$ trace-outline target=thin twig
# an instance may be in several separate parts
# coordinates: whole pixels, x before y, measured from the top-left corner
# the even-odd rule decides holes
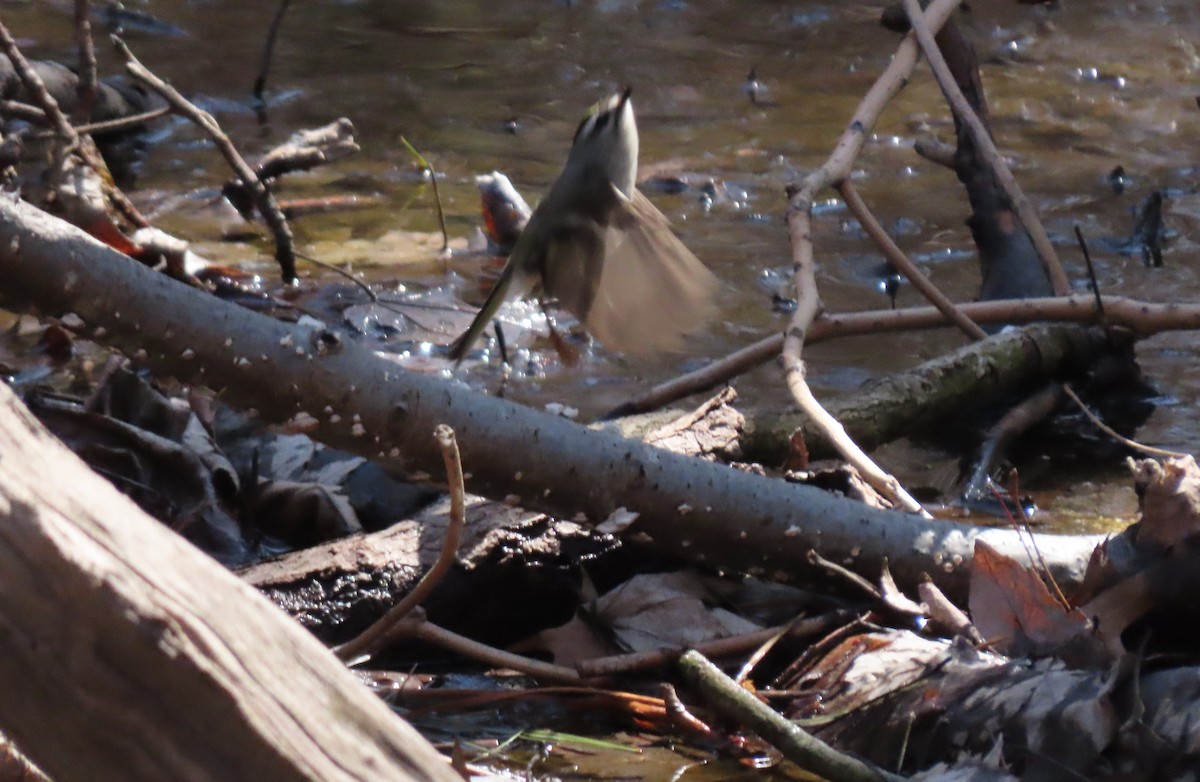
[[[1033,208],[999,152],[988,131],[959,88],[936,42],[934,35],[917,0],[903,0],[903,4],[913,30],[940,87],[956,118],[967,127],[978,150],[1012,203],[1019,220],[1029,236],[1041,260],[1056,295],[1067,295],[1070,291],[1070,283],[1058,259],[1057,254]]]
[[[799,620],[785,626],[773,627],[744,634],[695,644],[694,648],[710,657],[725,657],[742,653],[746,650],[756,648],[781,636],[808,637],[825,633],[833,626],[846,622],[846,615],[836,611],[822,616]],[[580,661],[575,667],[581,678],[593,678],[653,669],[674,663],[683,650],[678,648],[667,648],[616,655]]]
[[[160,107],[137,114],[91,123],[73,126],[76,133],[80,135],[105,133],[133,127],[168,114],[172,111],[171,106],[160,106]],[[13,116],[40,125],[46,124],[45,114],[36,107],[14,101],[0,101],[0,114]],[[37,139],[50,138],[58,135],[53,131],[48,130],[31,133],[29,137]]]
[[[78,143],[78,136],[55,100],[49,93],[44,83],[31,66],[29,62],[20,51],[7,28],[0,21],[0,47],[11,62],[15,71],[35,105],[40,108],[69,149],[74,148]]]
[[[249,191],[261,215],[274,235],[276,246],[275,256],[280,265],[284,282],[290,284],[296,279],[294,241],[286,219],[269,188],[257,177],[212,115],[191,103],[170,85],[143,66],[119,37],[113,34],[112,42],[125,63],[127,71],[134,77],[161,95],[176,112],[192,120],[206,132]]]
[[[382,304],[377,294],[365,283],[349,272],[332,263],[326,262],[305,254],[297,252],[297,257],[326,270],[341,276],[356,286],[366,294],[372,303]],[[395,310],[399,315],[399,310]]]
[[[986,333],[968,317],[944,294],[934,284],[908,257],[892,239],[875,217],[850,179],[846,177],[834,185],[841,195],[849,210],[895,268],[905,275],[917,290],[963,332],[973,340],[986,339]]]
[[[783,337],[782,356],[786,383],[796,403],[835,446],[847,462],[853,465],[872,487],[900,508],[927,515],[920,505],[893,477],[882,470],[847,436],[843,427],[818,401],[806,381],[806,370],[802,355],[809,329],[821,309],[816,280],[814,253],[811,232],[812,203],[821,190],[848,177],[852,165],[885,106],[906,84],[916,65],[919,49],[911,32],[901,44],[889,65],[860,102],[849,125],[824,163],[808,175],[798,187],[789,187],[788,233],[792,250],[793,274],[797,306]],[[935,26],[943,25],[961,0],[935,0],[929,7],[929,16]]]
[[[33,124],[42,125],[48,124],[47,116],[43,110],[30,104],[13,100],[0,100],[0,115],[17,119]],[[52,136],[58,136],[54,131],[46,131]]]
[[[98,134],[121,130],[139,125],[151,120],[164,116],[171,112],[171,106],[160,106],[160,107],[136,114],[118,118],[79,125],[75,127],[76,132],[83,134]]]
[[[1087,243],[1078,224],[1074,228],[1074,232],[1083,255],[1090,283],[1095,299],[1100,324],[1107,330],[1108,326],[1095,270]]]
[[[1028,543],[1024,545],[1029,560],[1035,567],[1035,571],[1053,593],[1062,609],[1070,611],[1072,605],[1065,595],[1047,564],[1038,544],[1037,538],[1032,529],[1028,513],[1020,501],[1019,472],[1015,467],[1009,474],[1009,494],[1019,522],[1010,515],[1010,520],[1019,539],[1023,533],[1028,539]],[[996,496],[1007,513],[1009,509],[997,490]]]
[[[74,114],[76,121],[81,122],[89,118],[98,93],[97,65],[91,27],[90,14],[90,0],[74,0],[74,16],[76,43],[79,52],[77,96],[77,105]]]
[[[449,253],[449,241],[442,203],[438,186],[436,172],[421,154],[405,137],[401,135],[400,139],[402,143],[416,159],[430,178],[435,196],[436,210],[443,241],[442,254]]]
[[[820,556],[815,550],[808,550],[807,559],[810,564],[852,584],[876,602],[882,602],[883,597],[878,587],[860,575],[849,569]]]
[[[744,724],[802,768],[832,782],[899,782],[903,778],[836,750],[772,709],[753,694],[726,676],[723,672],[697,652],[691,650],[680,659],[680,666],[687,681],[701,691],[711,706],[723,715]]]
[[[361,664],[399,635],[398,627],[404,618],[425,600],[455,563],[465,521],[465,489],[460,455],[453,430],[449,426],[442,424],[436,427],[433,436],[442,453],[447,475],[451,500],[450,517],[445,539],[436,562],[422,577],[415,587],[373,624],[357,636],[334,650],[337,655],[351,665]]]
[[[1128,447],[1147,454],[1171,458],[1185,458],[1188,454],[1141,444],[1118,433],[1091,412],[1070,386],[1064,384],[1063,389],[1067,396],[1071,398],[1088,419],[1101,431],[1118,442]]]
[[[272,61],[274,48],[283,20],[292,0],[282,0],[270,25],[261,60],[259,72],[254,83],[252,93],[254,99],[260,106],[265,105],[264,92]]]

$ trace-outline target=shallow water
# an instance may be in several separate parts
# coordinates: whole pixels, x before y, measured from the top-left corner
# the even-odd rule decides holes
[[[551,357],[535,375],[509,378],[505,394],[530,403],[562,402],[591,416],[647,387],[781,328],[786,317],[771,310],[772,280],[785,279],[789,252],[783,220],[783,187],[825,159],[860,98],[894,53],[898,38],[873,22],[877,8],[845,3],[600,0],[596,2],[357,2],[294,4],[284,22],[270,74],[265,125],[256,118],[249,98],[274,4],[213,0],[143,5],[176,32],[130,28],[127,39],[141,60],[211,110],[250,158],[297,129],[348,115],[355,123],[363,153],[285,183],[283,197],[357,193],[375,200],[358,210],[296,221],[301,250],[367,269],[368,278],[425,286],[450,285],[479,301],[478,261],[454,261],[446,273],[427,251],[416,264],[387,265],[413,254],[391,249],[395,232],[436,230],[432,195],[398,138],[403,133],[436,165],[451,234],[466,238],[480,224],[474,175],[499,168],[534,204],[565,157],[575,125],[590,104],[621,84],[634,86],[644,170],[671,170],[721,182],[731,197],[707,203],[698,191],[651,195],[687,243],[724,282],[720,321],[688,342],[684,354],[628,363],[599,353],[580,370],[565,370]],[[980,53],[995,132],[1027,193],[1035,200],[1074,280],[1084,273],[1070,233],[1077,223],[1091,240],[1102,290],[1157,301],[1189,301],[1200,288],[1195,256],[1200,204],[1195,192],[1200,10],[1192,0],[1094,0],[1048,11],[1007,3],[974,4],[974,13],[961,17]],[[946,293],[959,300],[972,299],[978,286],[962,190],[952,175],[913,153],[913,140],[929,133],[952,142],[953,128],[938,89],[923,66],[906,90],[887,110],[855,170],[856,183],[881,220]],[[160,225],[190,238],[213,260],[240,262],[274,278],[269,245],[221,242],[221,225],[205,205],[226,175],[226,166],[193,127],[171,119],[160,123],[134,199],[151,212],[185,190],[193,196],[161,212]],[[963,343],[955,332],[942,331],[826,342],[807,351],[810,380],[824,399],[848,395],[873,376],[911,366]],[[1138,347],[1142,366],[1161,393],[1158,409],[1137,436],[1149,444],[1195,452],[1200,444],[1200,424],[1191,412],[1200,394],[1195,341],[1189,333],[1149,338]],[[873,273],[881,258],[835,205],[821,211],[815,226],[822,300],[834,312],[888,307]],[[1160,270],[1111,249],[1132,230],[1131,208],[1157,188],[1168,188],[1166,223],[1175,232]],[[5,9],[5,21],[35,56],[71,60],[69,9],[38,5]],[[738,381],[738,390],[750,404],[787,404],[778,369],[765,366]],[[1081,514],[1126,515],[1133,510],[1130,493],[1108,491],[1103,480],[1096,491],[1064,499]],[[770,105],[754,105],[741,87],[751,67],[768,88]],[[893,469],[919,473],[928,455],[900,448]],[[1106,176],[1119,163],[1134,180],[1124,194],[1113,193]],[[465,378],[491,390],[500,383],[495,369],[475,368]],[[113,72],[112,57],[101,46],[102,67]],[[921,302],[905,287],[900,306]]]

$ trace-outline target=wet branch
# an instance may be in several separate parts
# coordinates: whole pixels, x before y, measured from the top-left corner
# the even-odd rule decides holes
[[[1056,295],[1068,295],[1071,289],[1069,280],[1063,270],[1056,253],[1033,207],[1015,179],[979,116],[971,107],[950,70],[934,37],[933,26],[927,23],[927,17],[922,14],[918,0],[903,0],[904,7],[915,35],[957,120],[966,126],[981,157],[992,170],[996,179],[1011,201],[1021,223],[1031,239]]]
[[[176,112],[194,122],[207,133],[253,197],[256,206],[274,236],[276,245],[276,259],[280,264],[283,281],[290,283],[296,280],[294,240],[285,216],[268,187],[257,177],[212,115],[190,102],[171,86],[142,65],[123,41],[114,35],[112,41],[130,74],[162,96]]]
[[[779,356],[784,342],[783,334],[773,334],[692,372],[679,376],[654,387],[606,414],[605,420],[654,410],[687,396],[708,390]],[[1065,297],[999,300],[958,304],[959,309],[977,323],[1014,324],[1048,321],[1088,323],[1098,322],[1099,314],[1094,297],[1088,293]],[[950,325],[945,315],[932,306],[894,310],[877,310],[854,313],[821,314],[812,323],[806,339],[808,345],[833,339],[871,334],[940,328]],[[1141,339],[1165,331],[1200,330],[1200,304],[1149,302],[1126,297],[1104,296],[1102,300],[1108,324],[1128,328]]]
[[[874,488],[898,506],[910,511],[921,512],[919,504],[890,476],[873,463],[865,453],[846,436],[843,428],[821,405],[808,387],[802,353],[809,328],[821,309],[816,281],[811,226],[811,206],[819,192],[847,178],[851,167],[884,107],[904,86],[915,67],[919,50],[914,36],[910,33],[900,45],[889,66],[870,88],[858,107],[850,124],[825,162],[797,187],[789,188],[788,230],[792,249],[793,275],[797,305],[783,339],[782,353],[786,383],[798,405],[824,432],[827,438],[836,444],[846,461],[852,464]],[[934,0],[927,12],[934,27],[943,25],[962,0]]]

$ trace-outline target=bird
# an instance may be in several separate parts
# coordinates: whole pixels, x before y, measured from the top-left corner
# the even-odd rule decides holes
[[[450,347],[448,356],[459,365],[505,301],[531,295],[572,313],[591,335],[610,350],[639,355],[678,349],[685,336],[714,315],[717,278],[673,233],[668,219],[635,187],[639,141],[630,88],[625,88],[596,104],[579,124],[564,167],[524,227],[500,276],[471,325]]]

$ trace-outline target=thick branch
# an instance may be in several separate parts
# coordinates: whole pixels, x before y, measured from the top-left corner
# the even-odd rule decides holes
[[[995,145],[982,121],[969,104],[954,78],[935,40],[932,25],[928,24],[917,0],[902,0],[921,47],[956,118],[967,126],[973,141],[981,156],[992,168],[996,178],[1010,198],[1022,225],[1030,237],[1041,259],[1055,294],[1064,296],[1070,292],[1070,283],[1063,270],[1053,247],[1032,205],[1024,194]]]
[[[121,349],[157,373],[218,388],[229,404],[256,409],[269,421],[283,421],[304,411],[318,422],[312,436],[334,446],[399,467],[425,479],[443,473],[441,455],[428,436],[439,423],[451,426],[458,436],[468,491],[500,500],[514,494],[524,506],[570,518],[580,513],[595,522],[623,507],[641,515],[634,525],[661,549],[700,563],[798,580],[816,575],[805,559],[811,547],[872,572],[889,556],[898,583],[911,586],[927,571],[952,598],[962,597],[975,539],[984,537],[1024,561],[1023,549],[1013,533],[925,521],[911,515],[876,510],[808,487],[795,486],[670,453],[498,399],[432,377],[406,372],[387,359],[326,330],[279,322],[201,293],[136,264],[65,223],[23,203],[4,198],[0,202],[0,270],[6,280],[0,294],[9,306],[60,316],[74,311],[92,336]],[[1059,583],[1075,582],[1095,540],[1046,536],[1038,541],[1042,553],[1055,562]]]

